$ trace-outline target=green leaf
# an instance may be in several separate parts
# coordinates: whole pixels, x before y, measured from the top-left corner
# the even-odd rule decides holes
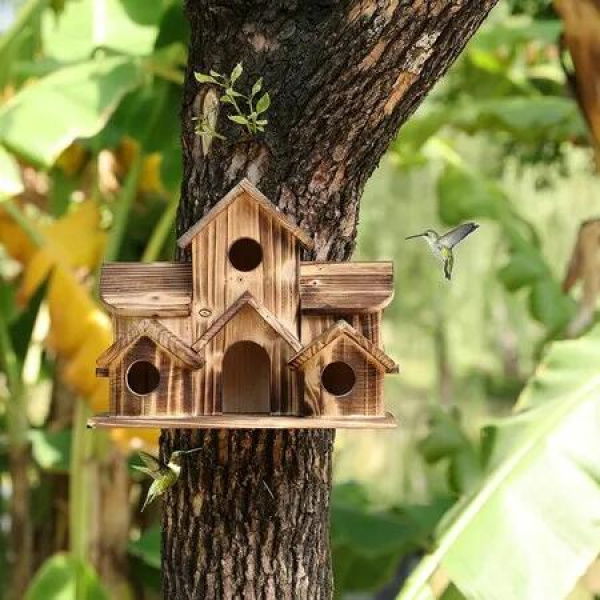
[[[336,592],[341,597],[344,593],[375,590],[388,581],[398,567],[398,563],[403,556],[418,549],[427,543],[428,538],[448,505],[446,500],[435,500],[428,506],[411,506],[383,512],[370,510],[364,488],[354,483],[334,486],[332,509],[332,539]]]
[[[230,76],[230,81],[231,85],[233,85],[241,75],[243,71],[243,68],[242,63],[238,63],[234,68]]]
[[[55,554],[42,565],[34,577],[25,595],[25,600],[108,600],[109,596],[102,586],[91,566],[81,563],[74,558],[66,554]]]
[[[139,558],[145,563],[150,566],[157,569],[161,569],[161,532],[160,527],[156,526],[145,530],[138,539],[129,543],[128,548],[129,553]]]
[[[213,76],[197,72],[194,72],[194,76],[196,80],[200,83],[217,83],[216,79]]]
[[[572,299],[563,293],[558,283],[551,278],[547,278],[536,281],[533,286],[529,298],[529,308],[533,317],[551,331],[556,332],[560,331],[568,323],[575,313],[575,306]]]
[[[261,76],[254,84],[251,91],[251,97],[253,97],[261,91],[263,83],[263,79]]]
[[[435,551],[424,559],[411,576],[399,596],[399,600],[414,600],[425,597],[431,592],[431,579],[441,568],[467,598],[484,598],[488,600],[505,600],[509,598],[542,598],[546,600],[563,600],[600,551],[600,385],[600,325],[580,339],[554,343],[519,398],[516,415],[493,424],[493,444],[488,474],[476,493],[449,515]]]
[[[241,115],[228,115],[229,120],[230,120],[235,123],[242,125],[248,125],[248,122],[249,123],[247,118]]]
[[[140,84],[140,71],[134,60],[127,58],[108,58],[85,62],[62,69],[24,88],[0,109],[0,141],[13,152],[43,167],[50,167],[62,151],[76,139],[93,136],[102,129],[126,93]],[[52,114],[52,118],[47,118],[47,114]]]
[[[457,123],[466,130],[472,132],[482,129],[506,131],[520,141],[537,141],[540,137],[540,132],[544,132],[544,140],[553,139],[561,141],[568,137],[579,137],[585,135],[585,126],[575,101],[569,98],[553,96],[538,96],[534,97],[517,97],[495,98],[470,105],[464,116],[457,119]]]
[[[438,203],[438,211],[443,222],[449,225],[456,225],[468,219],[479,218],[483,217],[498,220],[509,211],[508,202],[505,194],[495,183],[464,167],[456,165],[448,165],[439,178],[437,183]]]
[[[95,49],[100,47],[128,55],[143,56],[152,53],[158,32],[158,25],[163,13],[163,2],[139,2],[139,0],[80,0],[67,2],[63,13],[59,18],[47,11],[43,14],[42,27],[44,53],[50,58],[64,62],[73,62],[89,59]]]
[[[264,112],[269,108],[271,101],[268,92],[265,92],[259,99],[256,105],[256,111],[259,115]]]
[[[33,458],[42,469],[49,471],[63,473],[68,473],[70,462],[70,453],[72,437],[71,430],[53,431],[48,431],[42,429],[30,431],[29,436],[31,442]]]
[[[17,162],[12,155],[7,152],[6,149],[0,146],[0,203],[4,197],[10,197],[19,194],[23,191],[24,187],[19,167]]]
[[[538,250],[532,248],[531,251],[520,251],[513,254],[509,262],[499,271],[498,275],[500,280],[509,291],[515,291],[527,285],[530,285],[539,279],[551,277],[547,267],[543,261]]]

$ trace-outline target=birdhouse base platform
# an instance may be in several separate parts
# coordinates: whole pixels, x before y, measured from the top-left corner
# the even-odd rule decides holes
[[[103,414],[90,418],[86,424],[91,428],[141,428],[182,429],[355,429],[388,429],[395,428],[397,424],[395,417],[387,412],[384,416],[347,416],[341,417],[329,416],[311,417],[277,416],[258,414],[229,414],[193,417],[139,416],[118,416]]]

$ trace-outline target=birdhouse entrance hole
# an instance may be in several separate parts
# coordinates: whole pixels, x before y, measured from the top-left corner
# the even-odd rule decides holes
[[[146,395],[156,390],[160,382],[160,374],[157,368],[150,362],[141,360],[131,364],[127,372],[126,379],[127,385],[130,391],[138,395]]]
[[[224,357],[222,375],[223,386],[222,409],[223,413],[271,413],[270,390],[270,372],[271,368],[269,355],[262,346],[250,341],[240,341],[230,346]]]
[[[231,244],[228,255],[229,260],[233,267],[239,271],[248,272],[257,268],[261,263],[263,259],[263,253],[261,245],[252,238],[240,238]]]
[[[356,378],[355,373],[351,366],[346,363],[340,361],[336,361],[326,366],[321,373],[321,382],[326,391],[335,396],[342,396],[351,392],[356,382]]]

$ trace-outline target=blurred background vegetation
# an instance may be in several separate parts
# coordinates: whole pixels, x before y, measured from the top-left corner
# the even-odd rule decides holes
[[[596,1],[503,0],[445,79],[402,130],[368,184],[361,208],[357,258],[395,260],[397,295],[385,318],[386,348],[401,364],[401,374],[387,386],[387,407],[397,415],[401,427],[389,433],[338,433],[332,515],[332,544],[338,597],[356,600],[482,598],[486,600],[589,600],[600,597],[600,442],[600,331],[594,327],[597,295],[600,290],[600,248],[598,178],[600,126],[600,9]],[[94,378],[95,358],[111,341],[111,326],[96,296],[96,273],[103,260],[169,260],[174,254],[174,220],[180,182],[179,109],[188,34],[179,0],[5,0],[0,3],[0,319],[0,598],[158,599],[160,555],[159,507],[139,512],[148,483],[131,470],[137,448],[155,448],[156,431],[86,432],[87,415],[107,409],[106,380]],[[421,242],[404,242],[404,237],[431,227],[441,231],[469,218],[482,225],[458,250],[453,283],[443,281],[440,267]]]

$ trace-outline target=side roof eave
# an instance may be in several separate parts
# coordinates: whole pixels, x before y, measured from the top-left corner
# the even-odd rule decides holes
[[[259,206],[263,210],[273,217],[279,224],[297,238],[303,245],[309,249],[314,248],[314,242],[304,230],[296,225],[284,214],[246,178],[240,182],[231,190],[205,215],[180,236],[177,242],[180,248],[184,249],[190,244],[193,239],[204,227],[225,210],[228,206],[232,204],[241,193],[246,192]]]
[[[365,356],[381,370],[390,373],[398,373],[398,366],[394,360],[345,321],[340,320],[310,342],[288,361],[289,366],[295,369],[301,369],[304,364],[309,360],[320,353],[331,344],[343,336],[350,340]]]
[[[297,353],[302,347],[302,344],[294,334],[278,319],[265,307],[257,302],[250,292],[245,292],[220,315],[210,326],[201,337],[192,344],[192,348],[197,351],[202,350],[210,340],[220,332],[225,326],[230,321],[236,316],[243,307],[248,306],[252,307],[256,312],[265,322],[273,330]]]
[[[204,358],[188,346],[174,334],[155,320],[143,320],[129,335],[117,340],[98,357],[96,362],[97,368],[106,369],[128,349],[142,337],[148,337],[160,348],[186,367],[196,369],[204,365]]]

